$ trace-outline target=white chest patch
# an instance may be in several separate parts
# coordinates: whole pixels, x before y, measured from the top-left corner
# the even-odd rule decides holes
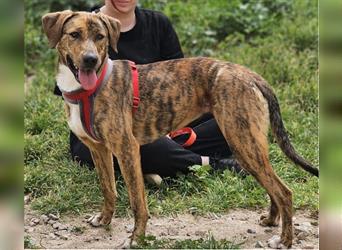
[[[70,108],[70,116],[68,120],[68,124],[70,128],[75,135],[79,137],[86,137],[90,138],[84,129],[80,118],[80,109],[78,104],[73,104],[67,103],[67,104]]]

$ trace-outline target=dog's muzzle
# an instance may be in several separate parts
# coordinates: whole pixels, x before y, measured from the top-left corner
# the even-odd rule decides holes
[[[82,67],[81,65],[82,70],[94,70],[95,66],[96,66],[98,61],[98,57],[93,53],[88,53],[84,55],[82,59]]]

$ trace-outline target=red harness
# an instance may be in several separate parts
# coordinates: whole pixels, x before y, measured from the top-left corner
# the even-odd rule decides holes
[[[75,104],[79,104],[80,112],[80,116],[83,128],[90,137],[96,141],[100,141],[96,135],[94,131],[93,124],[93,108],[95,96],[105,80],[108,80],[108,77],[112,69],[110,68],[110,72],[107,73],[108,69],[108,63],[106,63],[93,89],[86,90],[82,88],[71,92],[66,92],[62,91],[63,96],[65,100],[71,103]],[[132,110],[134,114],[137,110],[140,102],[139,91],[139,78],[137,68],[134,62],[130,61],[129,62],[131,69],[132,82],[133,88],[133,99]],[[191,128],[187,127],[170,133],[169,135],[172,139],[180,135],[189,134],[189,138],[187,140],[182,146],[187,147],[191,146],[196,140],[196,134]]]
[[[133,61],[129,61],[131,68],[132,79],[133,87],[133,112],[136,112],[138,108],[140,102],[139,85],[139,81],[138,72],[135,64]]]
[[[79,104],[81,121],[84,129],[88,135],[96,141],[100,141],[99,140],[94,131],[93,124],[93,106],[95,97],[97,93],[105,79],[108,69],[108,63],[106,63],[93,89],[86,90],[82,88],[71,92],[66,92],[62,91],[63,96],[65,100],[71,103],[75,104]],[[131,67],[133,88],[133,104],[132,106],[133,112],[136,112],[138,108],[140,100],[139,95],[139,83],[138,72],[136,66],[134,62],[128,61]]]

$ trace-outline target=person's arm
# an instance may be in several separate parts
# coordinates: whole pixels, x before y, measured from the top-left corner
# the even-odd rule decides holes
[[[162,18],[162,23],[160,39],[160,53],[162,60],[167,60],[172,59],[183,58],[184,56],[183,52],[182,51],[178,37],[171,23],[167,17],[163,15]]]

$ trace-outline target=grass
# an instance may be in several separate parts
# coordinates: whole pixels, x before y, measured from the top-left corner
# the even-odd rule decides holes
[[[211,234],[207,238],[195,240],[186,239],[188,240],[175,240],[169,239],[159,240],[154,236],[149,235],[138,240],[138,247],[133,247],[136,249],[239,249],[239,245],[224,239],[222,240],[216,240]]]
[[[294,1],[292,11],[288,16],[275,21],[268,29],[268,35],[246,36],[235,33],[216,41],[212,48],[210,56],[246,65],[266,78],[274,89],[278,97],[282,111],[284,122],[297,151],[315,165],[318,166],[318,106],[317,61],[317,22],[315,1]],[[33,195],[32,208],[42,213],[81,214],[95,210],[101,205],[102,197],[95,172],[79,166],[70,160],[68,145],[68,128],[65,120],[63,102],[52,94],[54,85],[54,63],[55,57],[51,51],[47,53],[39,53],[39,58],[32,61],[26,57],[26,73],[34,76],[31,88],[25,97],[25,169],[25,192]],[[244,208],[255,209],[268,207],[269,202],[266,193],[252,177],[242,179],[227,171],[221,172],[213,172],[205,168],[201,168],[193,174],[165,181],[159,189],[147,185],[149,211],[154,215],[164,215],[188,212],[202,214],[210,212],[223,213],[235,208]],[[277,173],[293,191],[294,205],[295,209],[318,210],[318,179],[297,168],[287,160],[270,136],[270,159]],[[117,204],[117,215],[122,216],[130,215],[128,197],[122,178],[117,176],[117,185],[119,196]],[[39,32],[29,30],[24,34],[27,39],[36,38]],[[208,243],[189,241],[189,247],[193,246]],[[201,55],[201,53],[189,54],[187,56]],[[192,51],[189,47],[184,51]],[[166,9],[172,11],[171,6]],[[176,29],[183,28],[178,25]]]
[[[29,236],[25,235],[24,238],[24,249],[37,249],[41,248],[35,245],[31,242],[31,238]]]

